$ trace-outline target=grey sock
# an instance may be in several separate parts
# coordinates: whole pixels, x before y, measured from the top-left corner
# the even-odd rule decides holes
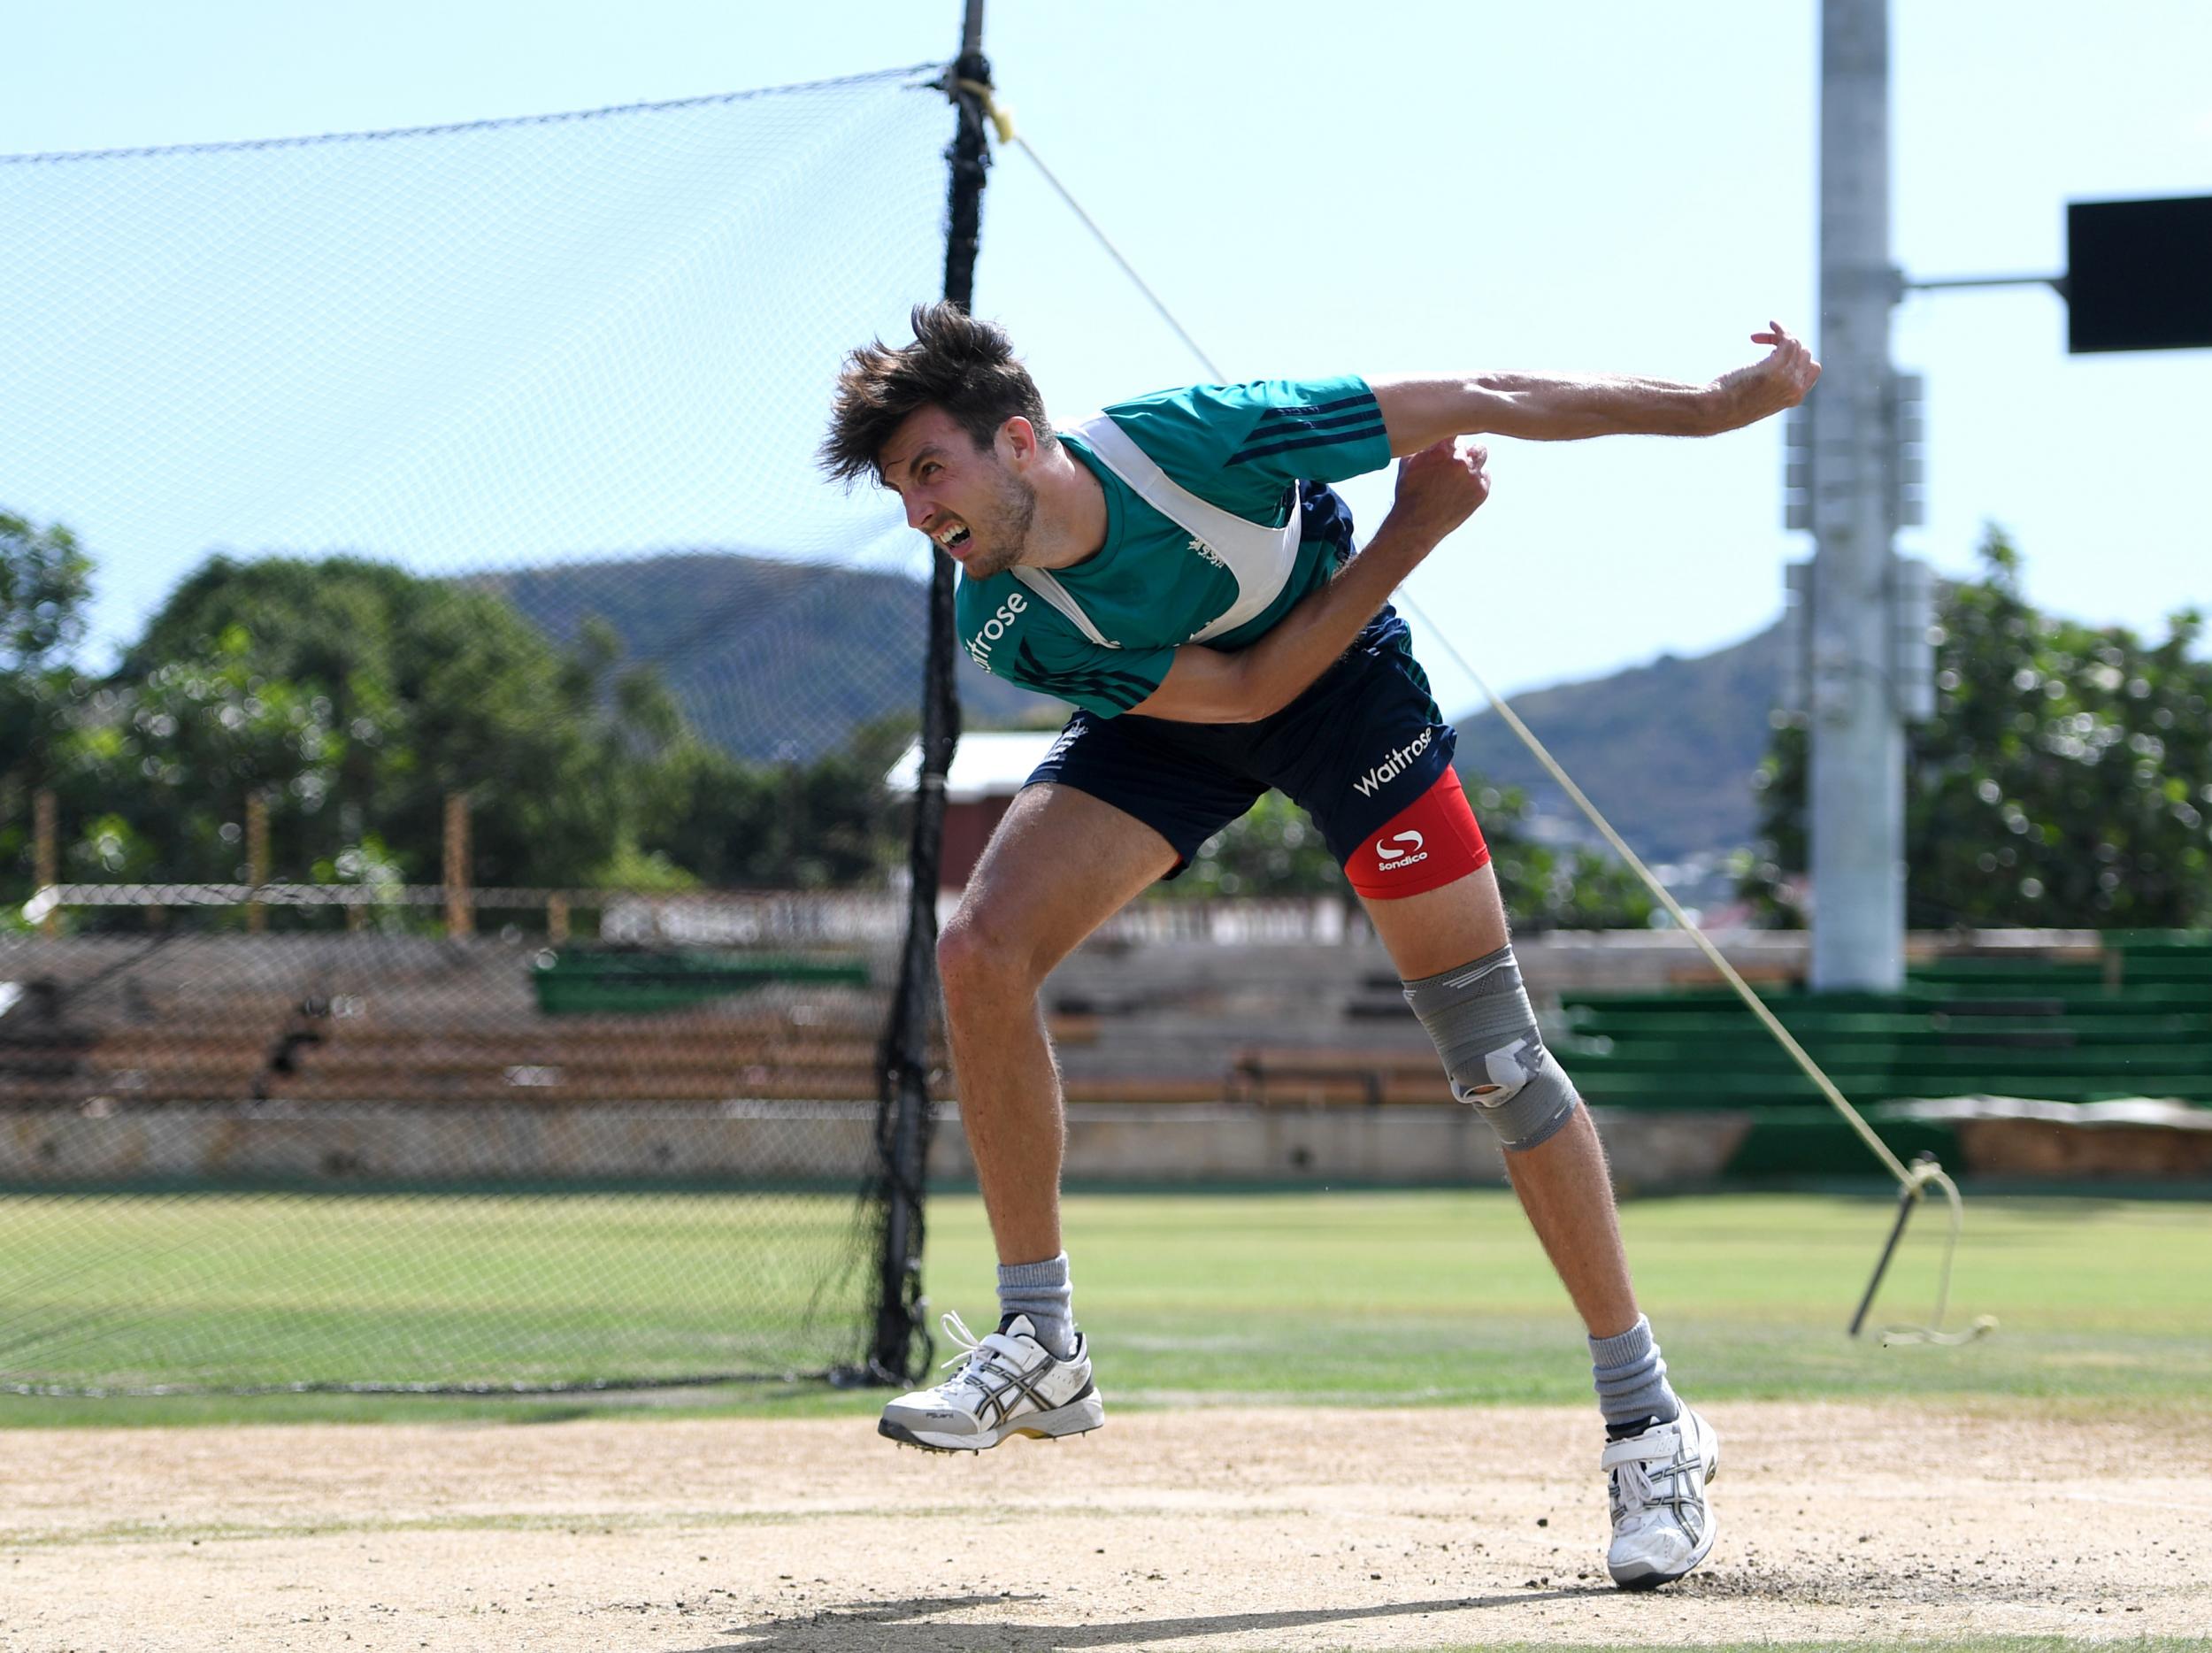
[[[996,1279],[1002,1317],[1028,1315],[1042,1345],[1056,1357],[1065,1357],[1073,1351],[1076,1330],[1071,1312],[1071,1285],[1068,1256],[1064,1252],[1048,1260],[1010,1265],[1000,1265]]]
[[[1680,1403],[1666,1380],[1667,1369],[1647,1319],[1640,1316],[1632,1328],[1609,1339],[1588,1339],[1601,1411],[1610,1432],[1638,1433],[1653,1423],[1671,1422],[1680,1413]]]

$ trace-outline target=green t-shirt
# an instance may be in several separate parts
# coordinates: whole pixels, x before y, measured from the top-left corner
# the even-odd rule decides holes
[[[1095,474],[1104,492],[1108,527],[1102,549],[1079,564],[1051,573],[1052,600],[1013,571],[979,580],[961,577],[956,594],[957,634],[971,657],[994,674],[1110,718],[1138,703],[1159,688],[1177,647],[1196,639],[1238,605],[1245,588],[1215,549],[1141,498],[1075,429],[1060,433],[1068,449]],[[1329,482],[1382,468],[1391,457],[1379,408],[1363,380],[1346,378],[1194,387],[1149,395],[1104,410],[1113,425],[1173,482],[1205,504],[1264,529],[1288,524],[1298,481]],[[1326,581],[1339,563],[1335,547],[1316,540],[1298,544],[1287,579],[1259,613],[1203,642],[1233,651],[1263,635],[1296,602]],[[1071,603],[1081,620],[1061,610]]]

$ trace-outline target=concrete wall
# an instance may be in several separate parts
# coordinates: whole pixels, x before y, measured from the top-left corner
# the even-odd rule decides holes
[[[395,1106],[390,1104],[211,1104],[0,1116],[0,1185],[275,1178],[340,1187],[364,1182],[659,1179],[858,1185],[873,1164],[873,1107],[865,1103],[729,1103],[708,1104]],[[1472,1185],[1503,1181],[1502,1157],[1491,1131],[1465,1107],[1269,1108],[1226,1104],[1162,1107],[1090,1104],[1069,1108],[1069,1183]],[[1744,1132],[1741,1120],[1678,1115],[1657,1119],[1600,1111],[1596,1116],[1623,1188],[1653,1188],[1713,1176]],[[928,1168],[933,1181],[967,1183],[975,1178],[956,1106],[940,1106]]]
[[[13,1183],[193,1175],[349,1179],[652,1177],[856,1180],[872,1162],[872,1104],[818,1103],[557,1104],[530,1101],[465,1105],[221,1103],[145,1108],[96,1096],[80,1108],[0,1113],[0,1180]],[[1427,1039],[1404,1006],[1388,957],[1363,928],[1284,906],[1276,918],[1305,937],[1224,944],[1176,920],[1106,934],[1080,949],[1046,983],[1048,1006],[1096,1014],[1093,1038],[1064,1042],[1060,1057],[1070,1077],[1224,1079],[1245,1046],[1316,1046],[1425,1054]],[[465,1003],[490,1023],[526,1028],[536,1017],[529,986],[531,945],[492,935],[463,944],[416,939],[364,950],[353,937],[183,938],[155,948],[134,937],[17,942],[0,951],[8,976],[83,985],[71,1010],[97,1026],[188,1025],[244,979],[267,992],[339,991],[373,995],[379,1019],[437,1026]],[[1098,1181],[1481,1181],[1502,1174],[1495,1145],[1475,1116],[1460,1107],[1253,1107],[1222,1103],[1189,1105],[1092,1104],[1070,1109],[1069,1179]],[[1540,1005],[1568,988],[1655,987],[1710,973],[1686,936],[1660,932],[1525,936],[1516,947]],[[1621,1182],[1644,1188],[1711,1174],[1743,1129],[1715,1119],[1601,1116]],[[1912,939],[1916,957],[1949,950],[2064,952],[2094,948],[2089,934],[2034,932]],[[1732,961],[1770,980],[1804,967],[1804,934],[1745,931],[1721,938]],[[950,1107],[930,1166],[941,1179],[973,1175]],[[825,991],[795,988],[781,991],[826,1003]]]
[[[732,1102],[701,1104],[398,1106],[369,1103],[336,1104],[235,1103],[0,1114],[0,1184],[247,1179],[348,1182],[501,1180],[644,1179],[857,1183],[874,1163],[874,1109],[871,1103]]]
[[[1467,1106],[1395,1105],[1384,1108],[1276,1108],[1225,1103],[1206,1105],[1072,1104],[1068,1110],[1067,1182],[1156,1184],[1497,1184],[1506,1180],[1502,1155],[1493,1131]],[[1630,1191],[1706,1179],[1716,1175],[1748,1126],[1741,1116],[1678,1114],[1658,1119],[1594,1110],[1619,1187]],[[975,1175],[954,1107],[941,1110],[929,1164],[933,1179],[971,1182]]]

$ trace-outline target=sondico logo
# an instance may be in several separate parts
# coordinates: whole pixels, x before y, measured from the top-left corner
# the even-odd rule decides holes
[[[1370,796],[1409,768],[1429,747],[1434,731],[1425,728],[1416,740],[1404,747],[1392,751],[1364,776],[1355,780],[1354,788],[1363,796]]]
[[[976,664],[988,672],[993,645],[1005,635],[1015,619],[1024,613],[1029,604],[1025,596],[1018,592],[1010,594],[994,614],[965,644],[968,652]]]
[[[1413,865],[1428,858],[1424,847],[1425,840],[1420,833],[1411,830],[1396,834],[1389,842],[1377,844],[1381,871],[1387,873]],[[1398,844],[1408,846],[1402,849],[1392,847]]]

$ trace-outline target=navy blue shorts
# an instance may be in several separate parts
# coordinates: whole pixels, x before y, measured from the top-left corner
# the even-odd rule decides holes
[[[1271,788],[1279,788],[1311,817],[1340,865],[1381,827],[1425,793],[1451,764],[1456,732],[1442,720],[1403,620],[1386,605],[1342,657],[1286,707],[1259,722],[1200,725],[1126,714],[1105,719],[1079,708],[1025,784],[1055,781],[1094,796],[1153,827],[1173,847],[1179,861],[1166,877],[1178,876],[1206,841],[1246,812]],[[1302,531],[1349,540],[1350,517],[1333,493],[1315,488]]]

